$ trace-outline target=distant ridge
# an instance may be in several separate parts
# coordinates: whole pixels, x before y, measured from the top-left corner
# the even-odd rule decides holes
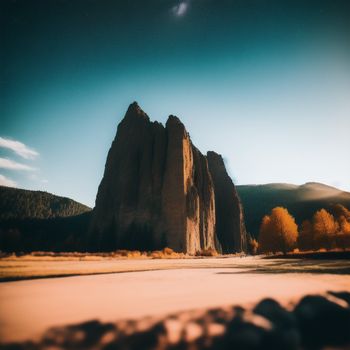
[[[343,191],[331,186],[316,182],[309,182],[299,186],[294,184],[280,183],[274,183],[259,185],[244,185],[236,186],[243,205],[247,230],[251,234],[255,237],[257,237],[261,221],[264,215],[268,214],[273,207],[280,206],[286,207],[290,213],[294,216],[299,225],[303,220],[311,218],[314,212],[322,208],[329,209],[334,204],[341,204],[350,209],[350,193]]]
[[[19,219],[45,219],[63,217],[68,217],[78,215],[90,211],[90,208],[69,198],[57,196],[47,192],[40,191],[36,191],[0,186],[0,220]]]

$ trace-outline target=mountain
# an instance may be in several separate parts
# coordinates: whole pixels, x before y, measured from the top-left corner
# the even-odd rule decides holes
[[[57,196],[46,192],[38,191],[33,191],[8,187],[0,186],[0,221],[11,219],[45,219],[59,217],[65,217],[78,215],[91,210],[92,209],[69,198]]]
[[[85,237],[91,215],[91,210],[90,208],[71,199],[54,195],[46,192],[25,190],[0,186],[0,251],[10,252],[15,251],[21,251],[25,252],[36,251],[71,251],[84,250]]]
[[[310,182],[300,186],[290,184],[276,183],[261,185],[246,185],[236,186],[239,195],[243,204],[247,231],[255,237],[258,236],[259,229],[263,216],[270,213],[271,209],[277,206],[284,206],[295,218],[299,226],[303,220],[311,218],[316,211],[322,208],[328,209],[334,204],[341,204],[350,209],[350,193],[342,191],[336,188],[319,183],[314,182]]]
[[[207,158],[194,146],[185,127],[177,117],[170,115],[165,126],[157,122],[151,122],[148,116],[135,102],[129,106],[124,118],[118,126],[116,135],[108,154],[103,178],[99,186],[88,237],[90,250],[134,249],[147,250],[158,249],[167,246],[177,251],[194,254],[198,251],[212,249],[227,252],[241,251],[245,249],[245,232],[242,211],[234,185],[228,176],[221,156],[210,152]]]

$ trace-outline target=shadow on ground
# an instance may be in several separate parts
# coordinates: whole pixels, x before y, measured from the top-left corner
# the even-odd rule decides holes
[[[272,262],[266,261],[262,264],[254,266],[248,265],[249,266],[240,265],[239,267],[245,270],[219,272],[216,274],[240,274],[253,273],[270,274],[293,273],[302,273],[325,274],[346,275],[350,274],[350,260],[346,262],[341,260],[340,261],[334,260],[312,260],[310,259],[306,260],[300,259],[290,260],[278,259]]]
[[[304,252],[281,254],[277,254],[265,256],[264,259],[274,259],[278,258],[289,259],[305,259],[322,260],[329,259],[346,260],[350,259],[350,250],[347,250],[343,251],[322,251],[316,252],[312,251]]]
[[[122,321],[115,323],[102,323],[96,320],[69,326],[52,328],[45,332],[39,342],[31,342],[2,345],[1,349],[13,350],[76,349],[99,350],[126,349],[136,350],[148,349],[165,350],[236,349],[249,350],[272,349],[317,349],[334,348],[341,349],[350,348],[350,292],[329,292],[324,295],[310,295],[303,298],[290,310],[285,309],[276,301],[272,299],[265,299],[261,301],[253,308],[248,310],[238,306],[227,308],[220,308],[203,311],[183,312],[175,315],[171,315],[161,320],[144,319],[137,321]]]

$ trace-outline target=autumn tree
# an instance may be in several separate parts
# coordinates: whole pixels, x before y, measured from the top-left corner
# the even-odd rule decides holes
[[[340,228],[340,232],[344,234],[350,234],[350,220],[347,220],[345,216],[340,216],[338,220]]]
[[[298,235],[298,227],[296,223],[294,218],[289,214],[288,210],[282,207],[277,207],[271,210],[271,214],[264,217],[261,224],[259,236],[259,252],[276,252],[281,251],[284,253],[293,249],[296,243]]]
[[[336,236],[336,245],[338,248],[345,249],[350,248],[350,221],[347,220],[345,216],[341,215],[338,220],[339,226],[339,231],[337,235]]]
[[[336,234],[339,228],[339,225],[332,214],[331,214],[324,209],[321,209],[314,214],[313,219],[313,232],[315,243],[315,248],[323,248],[330,249],[335,246]]]
[[[339,226],[339,228],[335,238],[336,242],[336,247],[339,248],[345,249],[350,248],[350,210],[349,210],[344,206],[340,204],[335,204],[330,207],[330,211],[334,216]]]
[[[259,233],[258,242],[259,248],[259,252],[266,252],[273,251],[272,248],[274,244],[273,243],[272,235],[270,233],[271,219],[269,215],[265,215],[262,220]]]
[[[247,245],[248,247],[248,253],[253,254],[251,255],[256,255],[258,252],[258,241],[249,234],[248,235]]]
[[[348,221],[350,221],[350,210],[349,210],[344,206],[340,204],[337,204],[330,206],[329,210],[332,215],[339,221],[340,217],[342,217],[342,216]]]

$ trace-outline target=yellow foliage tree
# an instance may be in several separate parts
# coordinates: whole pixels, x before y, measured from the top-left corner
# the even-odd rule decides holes
[[[344,216],[340,216],[339,221],[340,228],[340,232],[344,234],[350,234],[350,222]]]
[[[346,249],[350,248],[350,223],[345,216],[341,215],[338,220],[340,228],[336,238],[336,243],[337,247],[342,249]]]
[[[314,214],[313,219],[313,231],[315,243],[315,248],[323,248],[330,249],[335,247],[336,235],[339,229],[339,225],[332,215],[324,209],[321,209]]]
[[[276,252],[281,251],[284,253],[293,249],[296,243],[298,235],[298,227],[296,223],[294,218],[289,214],[288,210],[282,207],[277,207],[271,210],[271,214],[264,217],[260,228],[259,239],[259,252]]]
[[[248,235],[248,252],[253,255],[256,255],[258,251],[258,241],[252,237],[253,236]]]

